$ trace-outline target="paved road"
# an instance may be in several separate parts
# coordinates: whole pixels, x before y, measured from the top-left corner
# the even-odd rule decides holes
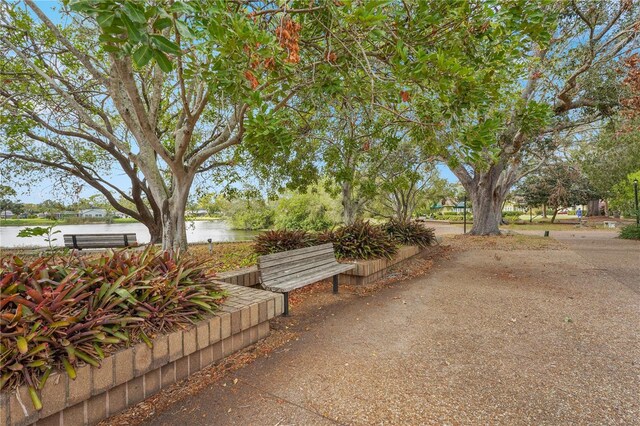
[[[551,424],[640,424],[640,303],[640,244],[595,235],[569,234],[557,236],[570,248],[566,250],[530,251],[473,250],[461,253],[439,263],[427,276],[394,285],[367,297],[351,298],[327,310],[300,339],[242,369],[229,379],[171,407],[148,423],[155,425],[207,425],[440,424]]]

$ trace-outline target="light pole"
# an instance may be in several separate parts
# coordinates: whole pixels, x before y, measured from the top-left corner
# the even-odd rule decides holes
[[[635,202],[636,218],[636,222],[637,226],[640,226],[640,210],[639,206],[638,189],[638,180],[636,177],[633,182],[634,188]]]

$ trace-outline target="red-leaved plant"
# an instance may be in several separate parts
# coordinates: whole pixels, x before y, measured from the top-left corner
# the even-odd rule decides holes
[[[224,293],[212,282],[213,275],[191,258],[161,251],[150,246],[144,250],[132,250],[108,251],[100,257],[91,259],[78,256],[39,258],[28,265],[16,256],[2,258],[0,269],[1,296],[0,301],[0,388],[5,389],[27,384],[35,409],[43,408],[38,393],[53,370],[64,369],[72,380],[76,377],[75,367],[80,361],[98,367],[103,358],[116,347],[142,340],[151,346],[151,338],[157,333],[172,330],[193,322],[214,311],[224,297]]]

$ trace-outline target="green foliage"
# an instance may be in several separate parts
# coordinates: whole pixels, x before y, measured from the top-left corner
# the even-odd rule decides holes
[[[193,12],[194,8],[187,3],[176,2],[169,8],[147,5],[143,1],[127,0],[120,1],[82,0],[71,0],[69,3],[71,10],[94,17],[101,30],[100,41],[105,43],[104,50],[111,52],[125,54],[131,54],[135,64],[139,67],[147,65],[151,59],[155,59],[158,66],[165,72],[171,72],[173,66],[167,55],[181,55],[181,49],[177,44],[162,35],[162,31],[169,27],[174,27],[183,37],[188,38],[193,37],[185,25],[171,16],[171,13],[186,12]],[[148,18],[155,18],[150,27]]]
[[[274,209],[261,199],[247,199],[245,200],[234,200],[229,210],[228,215],[232,228],[236,229],[251,230],[257,230],[268,229],[273,226],[274,216]]]
[[[317,237],[302,230],[271,230],[260,234],[255,238],[253,248],[255,253],[259,255],[264,255],[302,248],[312,246],[318,243]]]
[[[619,234],[619,238],[640,240],[640,226],[638,226],[634,224],[635,225],[629,225],[621,229]]]
[[[323,231],[333,226],[337,221],[334,213],[337,209],[336,203],[325,193],[318,191],[319,192],[294,193],[279,199],[275,207],[275,216],[274,227],[277,229],[290,229],[312,231]]]
[[[49,249],[53,249],[53,242],[57,241],[57,238],[52,237],[55,235],[61,233],[61,230],[57,230],[53,231],[55,225],[51,225],[47,227],[27,227],[22,229],[18,232],[17,236],[22,238],[26,238],[38,236],[44,236],[44,241],[48,243]]]
[[[449,214],[444,216],[442,220],[446,220],[450,222],[463,222],[464,220],[464,216],[458,213],[454,214]],[[468,214],[466,219],[469,223],[473,221],[472,215]]]
[[[35,408],[42,407],[37,394],[53,370],[65,370],[71,379],[75,379],[77,366],[82,363],[98,366],[107,353],[122,345],[128,345],[141,340],[151,345],[149,338],[159,333],[176,329],[215,311],[224,295],[212,281],[212,277],[198,261],[148,247],[144,251],[132,250],[109,251],[97,258],[78,256],[39,258],[28,265],[16,256],[2,258],[0,272],[1,298],[0,333],[0,351],[1,389],[13,388],[21,384],[28,385]]]
[[[395,220],[391,220],[383,225],[384,229],[394,240],[403,245],[416,245],[422,247],[426,247],[432,245],[435,241],[435,228],[428,228],[421,224],[413,221],[402,222]]]
[[[446,190],[447,182],[439,177],[435,162],[427,150],[417,141],[408,140],[403,142],[386,156],[377,170],[373,170],[372,174],[377,175],[376,183],[377,197],[367,208],[372,213],[385,217],[391,217],[400,222],[408,222],[413,216],[417,209],[430,205],[430,201]]]
[[[341,227],[335,230],[328,232],[321,236],[321,240],[333,243],[336,254],[339,259],[370,259],[385,258],[390,259],[396,254],[398,249],[396,241],[380,226],[373,225],[367,221],[357,220],[354,224]]]
[[[515,219],[520,218],[518,217],[526,213],[518,211],[505,211],[507,212],[502,212],[502,216],[505,218],[511,218]]]
[[[634,179],[640,180],[640,171],[635,173],[631,173],[624,179],[623,179],[612,187],[609,192],[609,208],[610,210],[619,212],[626,217],[636,217],[634,194],[634,188],[633,183]]]
[[[605,128],[589,141],[590,143],[581,145],[579,150],[575,154],[584,172],[600,195],[605,198],[618,198],[625,189],[625,183],[630,182],[629,174],[640,173],[640,136],[637,129],[640,124],[638,120],[618,118],[609,122]],[[625,210],[623,206],[619,206],[619,210]],[[616,188],[617,184],[622,186]]]
[[[576,165],[566,162],[554,162],[543,167],[536,173],[528,176],[519,186],[517,191],[524,199],[527,206],[532,207],[540,206],[544,204],[555,209],[562,207],[566,207],[578,204],[584,204],[593,198],[597,198],[597,194],[590,184],[588,180]]]
[[[22,203],[12,201],[11,199],[2,198],[0,201],[0,213],[6,211],[11,211],[14,215],[18,215],[22,213],[24,209],[24,207]],[[12,188],[2,189],[2,186],[0,186],[0,193],[10,190],[14,193],[8,192],[11,195],[15,195],[15,191]],[[4,215],[0,214],[0,218],[4,219]]]

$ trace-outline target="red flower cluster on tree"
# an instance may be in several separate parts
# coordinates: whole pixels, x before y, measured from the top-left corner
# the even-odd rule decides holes
[[[281,46],[289,51],[286,61],[292,63],[297,63],[300,61],[299,50],[300,52],[299,41],[301,26],[300,24],[293,21],[287,17],[282,20],[281,25],[276,28],[275,33]]]
[[[257,79],[253,73],[249,70],[246,70],[244,74],[245,78],[248,80],[251,86],[251,88],[255,90],[259,85],[259,83]]]
[[[627,85],[631,92],[632,96],[621,101],[624,108],[624,113],[631,117],[636,117],[640,115],[640,56],[636,53],[625,60],[624,65],[628,70],[626,77],[623,82]]]

